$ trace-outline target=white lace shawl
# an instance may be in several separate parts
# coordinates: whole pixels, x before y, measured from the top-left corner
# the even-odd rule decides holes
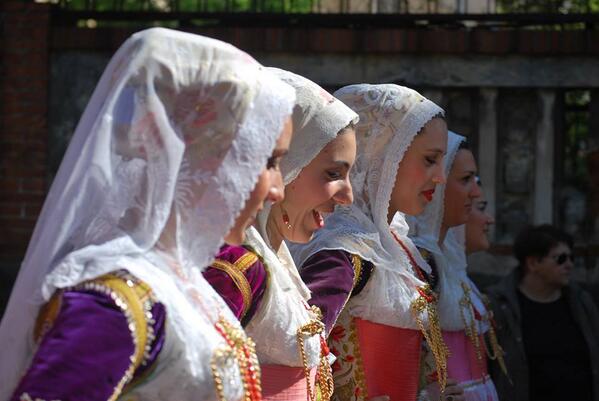
[[[39,308],[57,289],[69,287],[120,268],[125,268],[150,285],[167,312],[170,332],[166,336],[176,336],[185,349],[178,370],[183,366],[189,380],[180,385],[192,389],[200,399],[216,399],[209,362],[214,348],[225,343],[212,327],[220,313],[236,325],[236,320],[221,299],[214,294],[201,276],[201,269],[210,263],[254,186],[292,109],[295,98],[293,89],[270,74],[247,54],[226,43],[195,35],[154,27],[135,34],[120,47],[105,70],[79,123],[45,202],[0,327],[0,342],[3,347],[0,370],[0,399],[7,399],[27,365],[34,349],[32,330]],[[176,261],[175,265],[155,256],[153,250],[168,226],[175,249],[168,254]],[[239,399],[241,389],[226,385],[225,394],[228,399]],[[161,374],[178,376],[172,368]]]
[[[268,284],[262,299],[260,307],[245,328],[246,332],[255,340],[258,358],[262,364],[273,364],[297,367],[303,367],[297,335],[297,329],[317,317],[307,307],[307,301],[310,297],[310,292],[301,279],[285,243],[283,243],[276,254],[258,230],[251,226],[246,233],[246,243],[252,247],[265,262],[268,275]],[[320,355],[320,338],[316,335],[311,337],[304,338],[304,345],[309,367],[317,366]]]
[[[301,279],[284,241],[276,253],[272,249],[267,235],[266,226],[270,209],[269,205],[258,214],[257,222],[258,230],[251,228],[246,234],[248,243],[265,260],[270,278],[259,310],[246,327],[247,333],[255,339],[258,356],[262,363],[277,364],[297,367],[302,366],[296,334],[298,328],[316,317],[306,309],[306,302],[310,297],[310,292]],[[293,113],[293,136],[289,152],[281,162],[281,167],[284,183],[288,184],[295,179],[302,169],[311,162],[328,143],[337,137],[338,132],[352,122],[356,124],[358,117],[356,113],[312,81],[287,71],[275,68],[267,69],[295,89],[297,98]],[[304,340],[309,367],[316,366],[320,354],[320,343],[317,335]]]
[[[445,189],[447,185],[443,184],[437,186],[432,200],[421,215],[408,218],[410,228],[409,235],[417,247],[426,249],[433,255],[437,268],[438,279],[437,290],[439,295],[438,312],[442,329],[447,330],[464,330],[463,314],[469,324],[471,320],[471,313],[460,306],[460,301],[464,295],[462,281],[471,288],[471,299],[475,307],[483,315],[485,310],[478,291],[467,275],[466,269],[467,265],[465,250],[464,226],[449,228],[441,248],[438,243],[444,212]],[[447,154],[444,161],[446,174],[449,174],[459,148],[460,143],[464,141],[464,137],[449,131]]]
[[[271,67],[267,69],[296,90],[296,102],[293,114],[293,136],[289,151],[281,162],[281,169],[285,186],[294,180],[303,168],[311,162],[328,143],[334,139],[340,131],[351,123],[356,124],[358,120],[358,116],[355,112],[315,83],[303,77],[287,71]]]
[[[309,244],[289,246],[298,266],[316,252],[328,249],[345,250],[375,264],[374,271],[363,291],[348,303],[349,313],[377,323],[404,328],[417,328],[410,310],[410,303],[418,297],[416,287],[424,285],[414,274],[407,255],[393,237],[387,219],[388,207],[399,163],[416,135],[431,118],[444,113],[442,109],[412,89],[391,84],[376,85],[360,84],[342,88],[334,94],[359,114],[360,120],[356,128],[357,144],[357,158],[350,177],[354,192],[354,204],[350,206],[338,206],[333,214],[326,219],[324,228],[317,231],[314,239]],[[425,269],[430,269],[407,238],[407,224],[398,233],[406,245],[412,249],[418,264]]]

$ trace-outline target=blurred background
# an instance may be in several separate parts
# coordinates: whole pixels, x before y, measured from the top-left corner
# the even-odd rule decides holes
[[[0,5],[0,316],[3,310],[48,189],[79,118],[111,54],[131,33],[150,26],[164,26],[222,39],[248,52],[265,65],[277,66],[304,75],[332,91],[346,84],[390,82],[413,87],[445,108],[450,129],[467,136],[478,159],[481,179],[496,223],[491,233],[493,244],[490,252],[471,256],[471,272],[481,285],[492,283],[515,267],[510,246],[515,235],[526,224],[553,223],[571,233],[577,242],[574,279],[591,288],[599,299],[599,0],[55,0],[1,0]]]

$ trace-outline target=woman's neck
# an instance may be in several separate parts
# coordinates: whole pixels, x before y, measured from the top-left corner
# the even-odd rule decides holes
[[[269,213],[266,224],[266,231],[265,235],[267,236],[266,240],[270,243],[271,248],[276,251],[278,251],[282,243],[284,238],[280,231],[278,226],[276,223],[274,215],[276,214],[274,206],[271,210],[271,213]]]

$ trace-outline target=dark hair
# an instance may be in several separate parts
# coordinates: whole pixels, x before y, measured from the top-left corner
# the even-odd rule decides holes
[[[516,237],[513,248],[514,255],[518,261],[522,273],[524,273],[526,258],[532,256],[542,258],[548,255],[551,250],[560,243],[566,243],[571,249],[573,246],[573,241],[572,237],[562,230],[552,225],[544,224],[546,225],[532,226],[524,228]]]
[[[341,135],[347,132],[349,132],[349,130],[355,130],[356,128],[356,124],[352,121],[350,121],[349,124],[344,127],[338,131],[337,135]]]
[[[461,141],[458,147],[458,151],[459,150],[463,149],[470,150],[470,147],[468,142],[467,139],[465,139]]]

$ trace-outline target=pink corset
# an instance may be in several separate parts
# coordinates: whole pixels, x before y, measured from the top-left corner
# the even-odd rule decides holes
[[[382,395],[388,395],[391,401],[414,401],[417,397],[419,377],[420,355],[422,339],[421,333],[417,330],[399,328],[375,323],[362,319],[356,318],[355,321],[364,370],[367,392],[369,397],[374,397]]]
[[[267,365],[261,365],[261,376],[263,401],[304,401],[309,400],[306,379],[303,367],[293,367],[281,365]],[[310,384],[314,386],[317,367],[313,367],[310,372]]]

